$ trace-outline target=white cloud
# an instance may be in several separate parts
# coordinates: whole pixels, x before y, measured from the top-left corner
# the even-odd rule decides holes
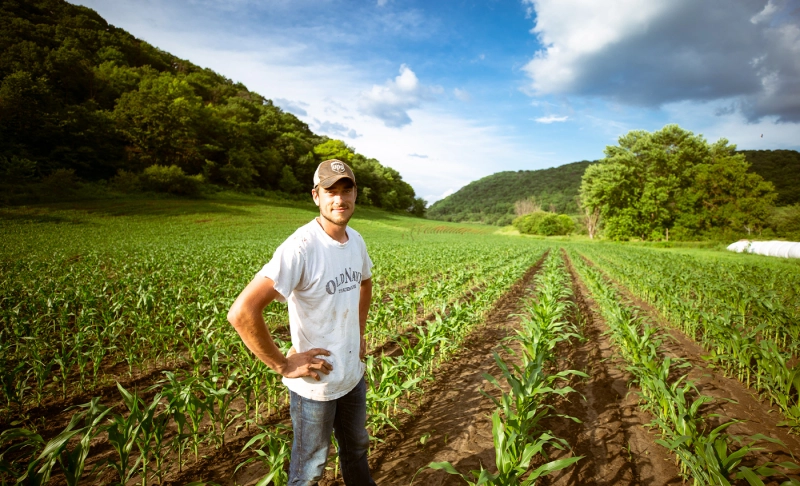
[[[314,118],[314,129],[323,134],[331,135],[335,137],[344,137],[354,139],[362,136],[356,132],[356,130],[340,123],[328,121],[320,121]]]
[[[301,101],[295,101],[289,100],[282,98],[274,98],[274,103],[285,111],[292,113],[292,114],[306,116],[308,112],[304,109],[309,105]]]
[[[721,138],[725,138],[742,150],[773,149],[789,149],[796,150],[800,149],[800,143],[797,136],[797,126],[789,123],[778,123],[776,116],[764,117],[757,122],[752,122],[746,119],[742,113],[716,109],[730,104],[734,100],[722,100],[718,102],[700,103],[686,101],[665,105],[664,110],[669,114],[670,121],[679,125],[697,134],[702,134],[708,141],[713,142]]]
[[[559,122],[564,122],[568,120],[569,116],[558,116],[551,115],[547,116],[541,117],[535,119],[536,123],[549,124]]]
[[[755,24],[763,22],[770,19],[778,10],[779,8],[776,3],[770,0],[761,12],[751,17],[750,21]]]
[[[431,99],[433,95],[441,92],[441,88],[424,86],[419,81],[415,73],[403,63],[400,68],[398,76],[393,80],[387,80],[383,86],[373,85],[371,89],[362,93],[359,103],[359,110],[364,114],[380,119],[388,127],[398,128],[410,124],[412,121],[408,113],[409,110],[420,107],[424,100]]]
[[[522,0],[536,12],[533,32],[543,46],[523,68],[530,77],[532,94],[598,97],[629,105],[652,107],[688,100],[702,102],[737,97],[741,111],[751,121],[775,115],[780,122],[800,122],[800,27],[797,14],[792,12],[792,2],[767,0],[612,0],[601,2],[590,0]]]
[[[426,159],[429,157],[426,155],[414,153],[409,153],[408,156],[413,157],[424,159]]]
[[[400,171],[404,180],[410,183],[418,194],[425,194],[426,200],[448,188],[459,188],[477,179],[502,170],[517,170],[521,165],[537,168],[554,164],[551,160],[543,161],[540,154],[530,147],[523,146],[508,133],[507,127],[486,125],[480,122],[466,119],[438,110],[413,110],[414,123],[399,130],[366,120],[358,129],[365,135],[352,143],[358,152],[378,159],[382,163]],[[425,154],[427,158],[416,157],[410,154]]]
[[[468,91],[457,88],[454,88],[453,92],[455,97],[460,100],[466,102],[470,101],[472,99]]]
[[[618,0],[614,2],[598,2],[590,0],[523,0],[523,4],[528,4],[536,11],[536,23],[531,32],[536,34],[545,49],[536,53],[535,57],[523,68],[533,79],[533,88],[538,94],[568,93],[581,73],[579,67],[581,61],[586,57],[606,49],[625,37],[644,31],[648,26],[666,7],[666,3],[647,0]]]

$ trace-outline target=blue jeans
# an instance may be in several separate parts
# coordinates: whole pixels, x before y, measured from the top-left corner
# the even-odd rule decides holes
[[[289,485],[312,486],[322,478],[327,460],[332,430],[338,443],[338,451],[343,479],[347,486],[376,486],[368,470],[367,453],[369,446],[369,437],[365,427],[366,423],[366,384],[363,377],[356,387],[345,395],[333,401],[317,401],[308,399],[290,391],[290,407],[294,436],[290,465]]]

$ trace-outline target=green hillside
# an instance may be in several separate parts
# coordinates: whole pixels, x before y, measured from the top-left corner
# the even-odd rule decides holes
[[[554,208],[557,212],[570,214],[579,212],[576,201],[582,175],[591,162],[581,161],[553,168],[531,171],[506,171],[497,173],[472,182],[453,194],[433,204],[428,211],[428,217],[448,221],[466,221],[502,225],[509,224],[514,217],[514,202],[533,195],[545,211]]]
[[[433,204],[428,211],[428,217],[448,221],[463,221],[502,225],[509,224],[514,217],[514,202],[533,196],[543,209],[568,214],[578,214],[578,208],[576,202],[583,173],[592,162],[582,161],[553,168],[531,171],[509,171],[499,172],[470,183],[455,193]],[[800,203],[800,152],[792,150],[748,150],[741,151],[752,165],[750,169],[775,185],[778,195],[777,205],[782,206]]]
[[[408,209],[419,204],[412,189],[395,170],[381,165],[378,161],[356,153],[342,142],[314,134],[304,122],[274,105],[269,99],[215,72],[165,52],[108,23],[93,10],[58,0],[3,0],[0,9],[0,195],[42,182],[43,187],[63,188],[71,176],[83,181],[118,181],[117,186],[133,186],[166,177],[175,179],[182,184],[161,183],[166,187],[182,187],[183,194],[198,183],[256,192],[263,190],[294,194],[307,193],[317,163],[333,156],[349,161],[359,179],[360,203],[387,209]],[[171,172],[144,172],[154,165],[177,167]]]
[[[764,179],[773,183],[778,194],[776,206],[785,206],[800,203],[800,152],[793,150],[740,150],[751,164],[751,170],[761,175]]]

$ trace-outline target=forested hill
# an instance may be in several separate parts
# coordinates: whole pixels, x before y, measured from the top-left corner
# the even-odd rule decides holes
[[[428,218],[451,221],[471,221],[502,225],[509,224],[514,217],[514,202],[533,196],[544,210],[554,210],[559,213],[578,214],[577,198],[583,173],[592,162],[582,161],[547,169],[531,171],[510,171],[500,172],[472,182],[453,194],[433,204],[428,211]],[[774,184],[778,193],[777,205],[782,206],[800,203],[800,152],[792,150],[741,150],[751,165],[751,170]]]
[[[800,152],[793,150],[745,150],[741,151],[751,165],[751,171],[758,173],[766,180],[773,183],[778,194],[776,205],[781,206],[800,204]]]
[[[398,172],[351,150],[343,142],[314,134],[304,122],[273,105],[272,101],[215,72],[197,66],[158,49],[107,22],[93,10],[58,0],[4,0],[0,6],[0,185],[7,188],[66,172],[88,181],[105,180],[121,173],[131,179],[153,165],[176,166],[196,180],[228,187],[273,190],[291,193],[307,193],[315,168],[319,161],[335,156],[351,163],[359,179],[359,201],[388,209],[406,209],[419,204],[410,185],[403,181]]]
[[[533,196],[544,210],[554,209],[560,213],[578,213],[577,199],[581,178],[585,170],[592,162],[582,161],[553,168],[531,171],[524,170],[499,172],[470,183],[455,193],[433,204],[428,211],[428,217],[448,221],[471,221],[502,225],[509,224],[514,217],[514,202]]]

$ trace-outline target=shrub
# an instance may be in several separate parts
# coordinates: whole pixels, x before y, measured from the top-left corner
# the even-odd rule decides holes
[[[78,187],[78,178],[76,177],[74,169],[67,169],[61,168],[54,171],[44,178],[43,177],[42,184],[43,188],[51,194],[60,195],[65,195],[74,192]]]
[[[774,208],[769,219],[770,226],[775,229],[776,233],[796,239],[800,232],[800,204],[796,204],[791,206],[779,207]]]
[[[560,235],[566,235],[575,231],[575,223],[570,216],[563,214],[558,214],[542,211],[537,211],[515,218],[513,222],[514,227],[523,234],[535,234],[547,236]]]
[[[199,194],[203,179],[202,175],[190,176],[186,175],[181,168],[175,165],[168,166],[154,165],[144,170],[139,178],[144,189],[159,192],[165,192],[173,194],[190,196]]]
[[[559,214],[557,217],[559,225],[561,235],[568,235],[576,231],[576,224],[572,217],[565,214]]]
[[[120,169],[117,173],[109,182],[112,188],[124,192],[133,192],[139,190],[141,187],[141,182],[139,177],[134,173]]]
[[[544,218],[546,218],[549,213],[542,211],[537,211],[515,218],[512,223],[513,225],[521,234],[539,234],[539,225]]]

